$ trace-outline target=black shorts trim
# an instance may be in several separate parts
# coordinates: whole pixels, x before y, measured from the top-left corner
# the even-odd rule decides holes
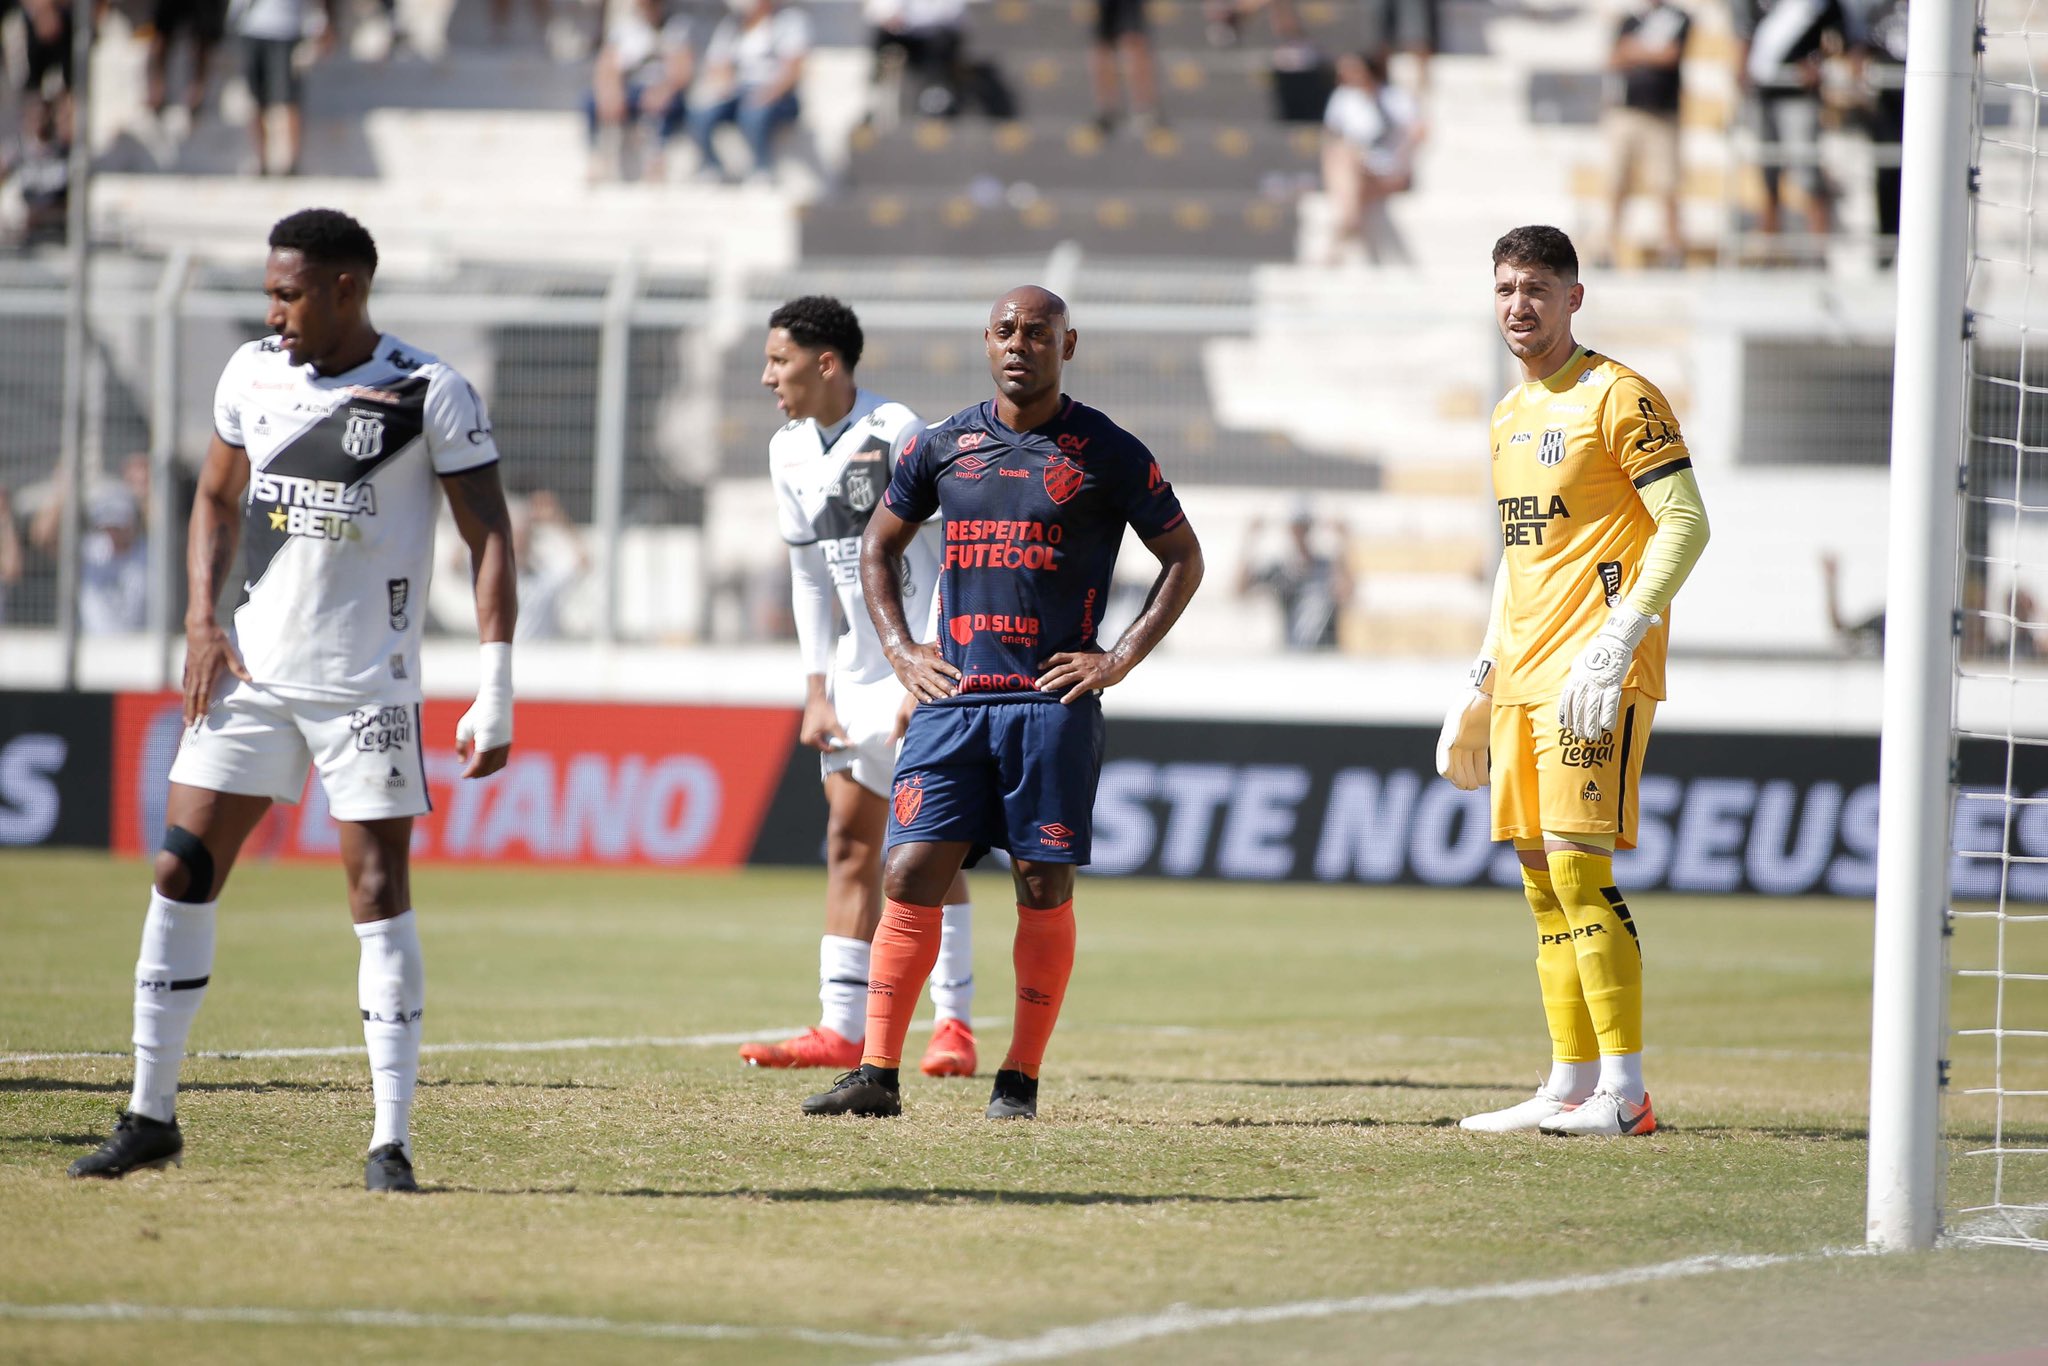
[[[1620,780],[1617,805],[1617,835],[1626,834],[1628,774],[1632,750],[1635,706],[1630,704],[1624,715],[1620,755]]]
[[[1664,478],[1693,467],[1689,457],[1683,457],[1648,471],[1634,478],[1633,485],[1639,489]]]
[[[414,706],[414,734],[415,754],[419,770],[422,796],[427,806],[427,814],[431,814],[433,810],[430,787],[428,783],[424,756],[425,746],[421,704],[416,702]]]

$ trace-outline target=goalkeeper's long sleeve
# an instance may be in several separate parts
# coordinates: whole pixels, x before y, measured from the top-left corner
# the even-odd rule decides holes
[[[1508,587],[1508,566],[1504,556],[1499,562],[1493,586],[1486,630],[1479,653],[1480,658],[1498,662],[1507,603]]]
[[[807,674],[826,675],[832,671],[837,645],[837,628],[834,593],[822,550],[816,543],[789,546],[792,592],[792,610],[799,646]]]
[[[1692,470],[1686,469],[1653,482],[1639,490],[1639,497],[1657,525],[1644,554],[1643,567],[1628,598],[1628,605],[1645,617],[1662,615],[1704,551],[1711,534],[1701,494]]]

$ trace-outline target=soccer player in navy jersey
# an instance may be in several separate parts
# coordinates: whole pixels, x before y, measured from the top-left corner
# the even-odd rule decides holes
[[[1089,861],[1092,812],[1104,741],[1100,691],[1121,681],[1159,644],[1190,601],[1204,573],[1200,546],[1158,464],[1141,441],[1061,391],[1062,371],[1078,345],[1065,302],[1045,289],[1026,285],[996,301],[983,337],[997,395],[926,429],[902,449],[886,495],[868,523],[859,557],[862,588],[884,650],[902,685],[918,700],[894,776],[884,876],[885,908],[872,949],[866,1044],[862,1065],[802,1104],[810,1114],[897,1115],[901,1053],[919,992],[940,951],[943,895],[960,869],[993,846],[1011,854],[1019,914],[1013,958],[1017,976],[1016,1026],[986,1113],[992,1119],[1035,1118],[1039,1067],[1061,1006],[1074,960],[1073,870]],[[938,512],[944,527],[938,642],[919,644],[906,617],[896,569],[921,524]],[[1142,612],[1107,650],[1095,638],[1125,526],[1134,529],[1162,566]]]

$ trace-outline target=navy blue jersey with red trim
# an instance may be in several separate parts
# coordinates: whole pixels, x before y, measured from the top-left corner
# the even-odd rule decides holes
[[[1025,433],[1001,423],[991,399],[915,434],[898,459],[885,499],[892,513],[913,524],[940,514],[945,534],[940,576],[940,642],[946,660],[962,671],[955,702],[1058,699],[1037,691],[1035,681],[1053,654],[1093,647],[1126,524],[1147,541],[1183,524],[1185,514],[1147,447],[1099,411],[1064,396],[1056,417]]]

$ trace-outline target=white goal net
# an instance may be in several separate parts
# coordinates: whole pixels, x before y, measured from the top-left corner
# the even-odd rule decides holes
[[[2048,0],[1983,0],[1975,118],[1961,556],[1956,623],[1955,815],[1951,913],[1945,1232],[1951,1240],[2019,1244],[2048,1250],[2048,283],[2037,274],[2048,257],[2040,194],[2048,189],[2048,96]]]

